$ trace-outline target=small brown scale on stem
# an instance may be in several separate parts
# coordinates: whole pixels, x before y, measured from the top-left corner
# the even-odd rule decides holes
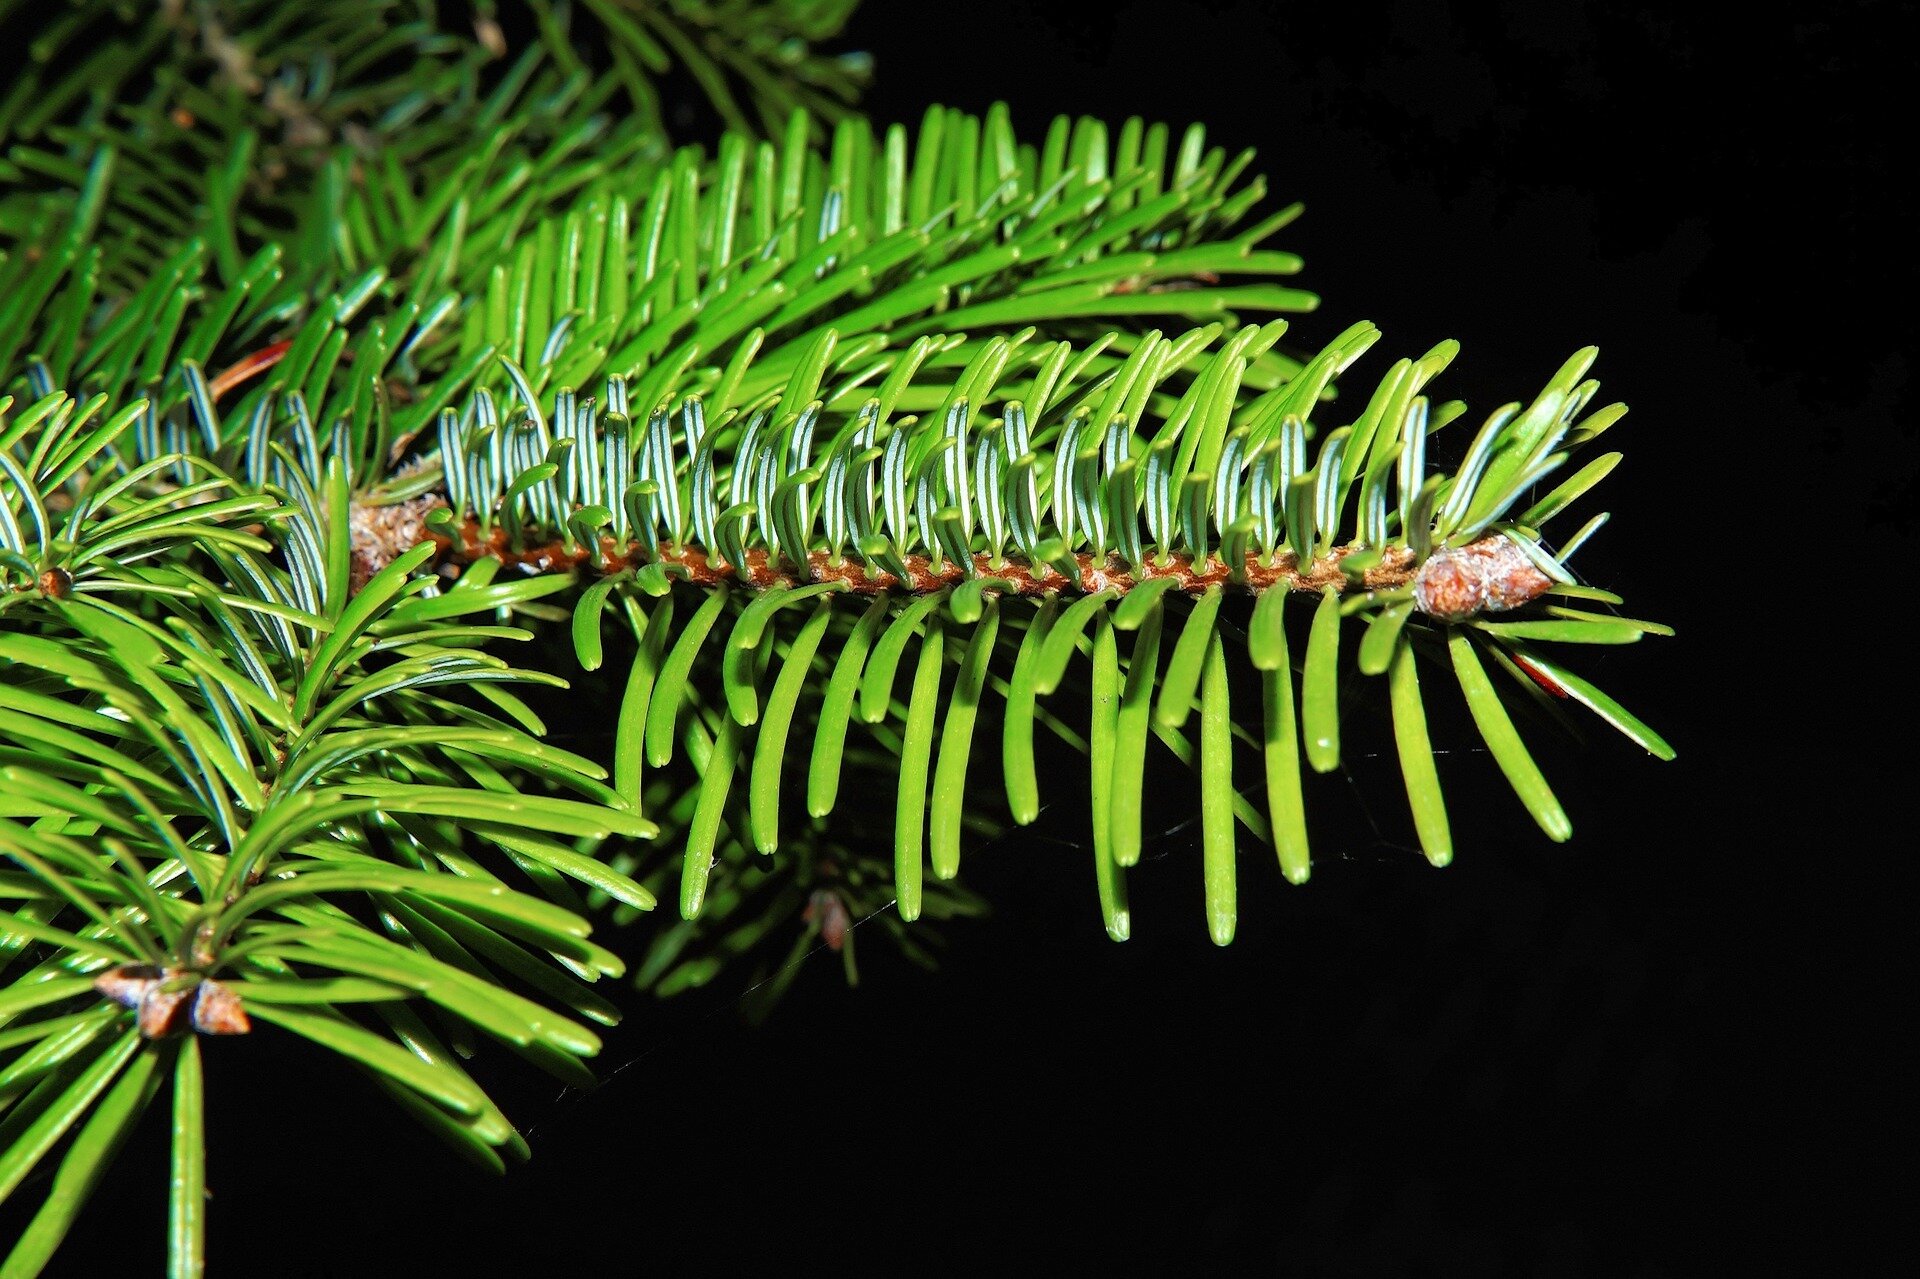
[[[24,593],[36,590],[49,599],[64,600],[70,597],[74,583],[72,575],[64,568],[56,565],[43,570],[30,581],[17,583],[8,588],[12,593]]]
[[[1480,613],[1510,610],[1541,596],[1554,585],[1551,579],[1537,568],[1518,544],[1498,533],[1458,548],[1445,549],[1431,555],[1421,566],[1413,582],[1415,602],[1420,611],[1439,620],[1450,622],[1464,620]]]
[[[1188,554],[1167,554],[1132,567],[1115,555],[1074,554],[1077,572],[974,553],[971,565],[914,553],[903,557],[905,577],[864,562],[811,551],[803,564],[774,560],[764,548],[750,548],[737,568],[691,545],[661,544],[648,556],[637,555],[635,546],[604,537],[595,552],[556,541],[515,550],[500,527],[485,531],[470,517],[451,536],[426,530],[426,514],[445,503],[435,495],[388,507],[354,507],[353,589],[423,538],[437,543],[443,563],[466,564],[485,558],[542,572],[563,571],[587,564],[605,574],[661,562],[693,584],[736,584],[757,590],[841,581],[850,592],[871,595],[891,591],[924,593],[960,584],[970,578],[997,578],[1002,594],[1035,595],[1064,590],[1125,592],[1147,581],[1170,577],[1180,591],[1195,595],[1217,585],[1257,592],[1275,588],[1317,592],[1323,589],[1381,591],[1412,587],[1418,609],[1442,621],[1460,621],[1482,612],[1512,609],[1544,594],[1553,584],[1506,536],[1495,534],[1463,547],[1439,550],[1419,564],[1407,548],[1387,547],[1378,562],[1350,577],[1340,563],[1359,548],[1343,547],[1303,564],[1289,551],[1265,557],[1248,554],[1237,575],[1217,555],[1198,561]]]
[[[93,988],[108,999],[137,1011],[138,1032],[146,1039],[166,1038],[183,1033],[190,1023],[193,1030],[205,1035],[233,1035],[250,1033],[250,1021],[235,990],[192,969],[144,964],[123,964],[97,975]]]
[[[400,555],[428,537],[424,520],[431,511],[446,504],[438,495],[427,495],[399,503],[376,505],[357,501],[352,504],[349,517],[351,548],[350,563],[350,592],[357,594],[375,574]]]
[[[821,887],[813,890],[801,915],[802,922],[815,923],[819,928],[822,939],[833,952],[842,951],[852,924],[851,916],[843,899],[835,888]]]

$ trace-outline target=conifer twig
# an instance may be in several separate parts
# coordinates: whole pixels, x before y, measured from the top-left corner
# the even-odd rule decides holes
[[[1214,586],[1260,592],[1272,589],[1387,592],[1411,588],[1419,611],[1448,622],[1516,608],[1545,594],[1554,585],[1505,534],[1493,534],[1462,547],[1439,551],[1420,563],[1406,547],[1384,547],[1377,562],[1354,574],[1341,569],[1342,561],[1364,548],[1342,546],[1302,567],[1293,552],[1284,549],[1266,557],[1249,552],[1237,571],[1216,555],[1201,560],[1179,551],[1131,567],[1116,554],[1070,553],[1076,572],[975,552],[970,565],[917,553],[903,556],[907,579],[876,565],[814,551],[800,565],[753,546],[738,567],[693,545],[663,543],[642,555],[637,546],[602,537],[596,556],[587,547],[558,539],[522,549],[512,548],[503,529],[485,530],[471,517],[460,525],[457,538],[436,532],[427,535],[439,548],[441,563],[467,565],[483,558],[544,572],[587,566],[607,575],[657,562],[689,584],[736,584],[756,591],[832,582],[855,594],[928,593],[976,578],[992,580],[995,594],[1038,595],[1070,589],[1090,594],[1105,591],[1122,595],[1146,582],[1171,578],[1174,590],[1197,596]],[[356,527],[355,562],[373,571],[414,543],[398,544],[424,526],[423,513],[441,504],[431,497],[391,507],[356,507]]]

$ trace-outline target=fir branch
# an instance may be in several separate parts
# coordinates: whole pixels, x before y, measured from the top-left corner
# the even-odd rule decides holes
[[[1435,865],[1455,850],[1427,721],[1434,689],[1454,686],[1493,764],[1550,839],[1572,826],[1520,734],[1515,705],[1576,701],[1655,756],[1671,748],[1546,648],[1670,633],[1611,612],[1618,597],[1575,583],[1566,563],[1607,516],[1560,531],[1621,456],[1573,457],[1614,424],[1580,351],[1539,392],[1429,446],[1465,406],[1431,399],[1454,344],[1390,365],[1365,397],[1333,390],[1379,334],[1359,323],[1311,355],[1285,348],[1286,321],[1245,318],[1313,310],[1294,256],[1266,244],[1299,210],[1261,211],[1266,183],[1198,130],[1064,118],[1022,141],[1003,107],[882,128],[842,114],[863,68],[813,50],[840,30],[847,0],[538,0],[451,17],[432,4],[187,2],[144,15],[104,0],[41,8],[0,0],[0,31],[32,30],[0,119],[0,853],[0,1200],[57,1160],[47,1199],[6,1262],[10,1273],[41,1269],[128,1131],[171,1085],[173,1272],[199,1273],[206,1224],[202,1037],[292,1033],[360,1072],[461,1153],[495,1169],[526,1146],[461,1063],[484,1036],[573,1084],[619,1010],[594,984],[628,966],[588,934],[597,914],[635,946],[634,982],[664,997],[743,969],[769,1001],[822,946],[854,972],[854,925],[868,920],[912,960],[930,957],[924,924],[981,909],[957,879],[966,845],[1002,825],[983,777],[995,771],[1013,823],[1031,823],[1051,795],[1086,796],[1096,908],[1111,938],[1131,935],[1127,874],[1144,856],[1148,779],[1194,772],[1205,927],[1223,945],[1236,931],[1247,833],[1298,883],[1312,870],[1311,775],[1340,770],[1357,675],[1381,678],[1414,829]],[[557,747],[516,687],[567,682],[492,651],[562,626],[583,669],[606,662],[609,624],[633,640],[607,765]],[[730,127],[712,148],[668,146],[658,86],[683,71]],[[1087,758],[1086,775],[1039,768],[1042,735]],[[632,935],[664,894],[681,918]]]
[[[343,415],[352,429],[352,473],[363,486],[476,377],[505,392],[493,354],[527,369],[536,390],[625,376],[644,405],[672,393],[705,392],[714,413],[806,377],[880,378],[901,364],[964,365],[993,332],[1020,333],[1034,325],[1106,340],[1084,357],[1094,372],[1117,366],[1140,339],[1111,329],[1154,316],[1231,317],[1241,310],[1311,310],[1314,296],[1275,281],[1300,269],[1296,256],[1258,247],[1298,211],[1291,208],[1243,226],[1265,183],[1238,179],[1249,157],[1206,150],[1196,129],[1174,150],[1168,129],[1131,122],[1113,139],[1098,122],[1056,120],[1039,148],[1020,146],[1002,109],[981,119],[935,109],[908,150],[904,131],[842,126],[826,151],[809,145],[805,118],[796,116],[779,144],[728,137],[713,161],[689,147],[618,191],[603,178],[582,196],[576,179],[529,185],[510,204],[457,195],[480,172],[392,199],[418,211],[383,240],[324,239],[320,253],[270,243],[219,284],[207,244],[189,239],[124,300],[103,301],[86,217],[72,216],[54,253],[15,253],[0,265],[0,386],[20,376],[36,395],[73,383],[118,400],[154,397],[153,427],[217,450],[301,393],[299,408],[323,429]],[[1248,384],[1275,387],[1300,367],[1267,338],[1249,353]],[[114,166],[95,164],[96,179],[74,200],[92,208],[108,199]],[[310,224],[347,230],[370,222],[323,206]],[[1151,292],[1196,273],[1251,282]],[[204,377],[202,368],[263,369],[255,381]],[[216,411],[216,388],[244,387],[232,409]],[[811,370],[813,359],[836,359],[836,370]]]
[[[189,237],[206,245],[224,285],[241,281],[261,245],[282,250],[283,301],[323,292],[376,264],[392,270],[435,237],[420,219],[473,220],[474,248],[487,250],[485,217],[497,211],[515,224],[573,191],[583,172],[646,171],[665,153],[660,77],[677,75],[705,94],[734,129],[775,135],[795,112],[815,131],[844,115],[867,71],[863,55],[818,55],[808,45],[834,36],[851,8],[845,3],[709,4],[678,0],[595,0],[577,7],[540,1],[479,6],[345,0],[295,10],[257,0],[196,0],[190,4],[130,8],[109,0],[76,0],[63,6],[0,7],[0,32],[34,54],[0,102],[0,242],[40,255],[60,252],[69,216],[102,234],[85,268],[104,297],[124,295]],[[511,191],[506,207],[478,211],[455,192]],[[519,46],[509,51],[503,21]]]
[[[637,882],[559,841],[648,836],[654,828],[615,801],[600,769],[435,690],[547,679],[470,648],[464,614],[491,613],[501,595],[453,597],[422,617],[413,554],[350,596],[332,564],[344,564],[345,512],[235,492],[224,475],[152,497],[111,463],[126,413],[98,432],[58,403],[28,412],[42,433],[28,436],[0,410],[8,573],[29,555],[57,557],[71,571],[59,592],[20,582],[0,600],[1,850],[19,870],[5,877],[0,963],[17,967],[1,1003],[0,1106],[13,1139],[0,1157],[2,1199],[79,1124],[46,1204],[7,1260],[14,1270],[35,1271],[71,1224],[99,1162],[171,1073],[177,1081],[175,1165],[203,1165],[198,1049],[178,1045],[178,1035],[292,1031],[367,1071],[460,1148],[498,1165],[497,1147],[525,1148],[504,1118],[403,1001],[431,1003],[458,1039],[479,1030],[573,1083],[599,1042],[587,1025],[515,991],[518,986],[605,1024],[616,1014],[581,982],[624,971],[619,959],[591,944],[565,877],[642,908],[653,899]],[[176,1258],[200,1256],[205,1204],[192,1196],[174,1201]],[[57,534],[31,543],[12,539],[21,508],[68,510]],[[241,522],[315,550],[281,569],[259,554],[271,544],[233,527]],[[541,781],[535,789],[505,787],[499,764]],[[543,584],[527,581],[505,598],[537,596]],[[24,464],[11,450],[31,439],[37,447]]]
[[[1620,405],[1592,411],[1591,350],[1575,354],[1532,402],[1492,413],[1451,471],[1430,472],[1425,459],[1436,419],[1423,390],[1454,354],[1451,344],[1394,366],[1347,426],[1316,425],[1329,380],[1375,337],[1358,325],[1275,390],[1243,399],[1237,386],[1251,348],[1280,332],[1247,326],[1206,358],[1217,328],[1168,339],[1151,332],[1121,367],[1081,386],[1061,371],[1080,366],[1069,343],[1029,349],[1024,335],[991,341],[951,380],[930,381],[920,393],[944,411],[894,419],[888,407],[914,384],[897,376],[855,408],[816,394],[818,371],[781,394],[710,424],[699,398],[661,404],[640,427],[621,378],[606,385],[607,414],[566,390],[541,407],[526,376],[507,366],[520,403],[504,414],[485,391],[442,415],[438,469],[446,491],[407,499],[409,529],[424,527],[453,562],[560,572],[590,564],[604,582],[581,596],[572,626],[583,661],[598,662],[600,614],[615,593],[664,601],[678,589],[717,592],[677,636],[640,627],[680,705],[691,703],[700,798],[687,836],[680,909],[697,918],[735,772],[754,780],[745,821],[755,847],[774,852],[787,754],[810,757],[809,815],[823,818],[834,806],[818,779],[844,737],[844,714],[828,691],[808,746],[793,742],[785,660],[810,668],[817,652],[859,684],[861,717],[888,726],[887,745],[901,758],[898,821],[911,832],[926,802],[906,762],[928,758],[934,723],[957,724],[940,670],[958,659],[933,644],[942,616],[975,628],[986,671],[1006,670],[1007,791],[1015,820],[1031,820],[1033,699],[1059,689],[1089,636],[1148,628],[1142,688],[1159,688],[1151,722],[1177,756],[1202,762],[1203,794],[1261,838],[1284,842],[1283,871],[1297,882],[1308,874],[1292,708],[1315,772],[1339,768],[1339,636],[1346,623],[1365,629],[1357,667],[1375,675],[1442,640],[1481,729],[1541,827],[1556,839],[1571,831],[1460,637],[1470,635],[1532,689],[1538,668],[1510,648],[1523,639],[1620,644],[1666,628],[1547,603],[1508,622],[1488,618],[1574,588],[1539,528],[1598,476],[1593,473],[1528,508],[1529,525],[1506,519],[1518,501],[1621,417]],[[1265,724],[1267,819],[1235,801],[1231,750],[1196,748],[1181,733],[1203,688],[1227,585],[1259,595],[1244,647],[1269,683],[1288,678],[1282,586],[1318,592],[1299,691],[1274,689]],[[1453,851],[1425,749],[1402,757],[1429,858],[1444,863]],[[648,765],[672,763],[679,707],[647,685],[622,720],[644,722]],[[1040,596],[1042,612],[1008,627],[1031,635],[1006,666],[982,612],[1000,597]],[[894,699],[897,670],[920,628],[929,674],[902,705]],[[1126,742],[1108,792],[1138,785],[1145,719]],[[1110,931],[1123,937],[1119,857],[1099,866]],[[913,918],[922,889],[918,851],[895,868],[902,915]],[[1211,931],[1222,942],[1233,935],[1234,896],[1222,879],[1209,894]],[[865,637],[834,599],[877,595],[881,630]],[[792,635],[778,656],[780,617],[812,599],[823,631]],[[942,879],[959,867],[952,812],[934,814]],[[974,413],[1004,377],[1036,401],[1006,400],[998,414]],[[1145,418],[1162,378],[1189,377],[1156,424]],[[1209,865],[1231,858],[1232,826],[1208,825]],[[1396,721],[1413,735],[1418,695],[1401,676]],[[726,712],[704,723],[703,701],[685,688],[722,687]],[[1116,845],[1136,854],[1140,833],[1096,812]],[[1201,596],[1189,614],[1168,613],[1168,587]],[[1161,627],[1177,627],[1163,679],[1155,672]],[[964,780],[967,737],[943,736]],[[835,338],[827,334],[807,367],[823,371]],[[756,731],[776,704],[780,731],[767,740]],[[1133,679],[1133,659],[1114,656],[1114,679]],[[401,547],[367,549],[374,564]],[[1080,597],[1055,614],[1060,590]]]

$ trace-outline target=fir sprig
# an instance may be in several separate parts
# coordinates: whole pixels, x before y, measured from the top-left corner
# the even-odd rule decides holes
[[[604,0],[444,6],[428,0],[355,0],[296,9],[255,0],[195,0],[150,11],[111,0],[71,0],[37,28],[11,0],[0,6],[0,33],[21,28],[28,55],[0,106],[0,247],[11,241],[39,255],[64,251],[68,228],[84,227],[74,265],[106,299],[138,288],[187,239],[200,240],[225,286],[251,273],[253,250],[274,244],[285,297],[311,297],[374,265],[395,269],[434,237],[420,219],[452,219],[457,240],[472,226],[474,251],[488,253],[487,217],[507,231],[574,194],[587,175],[646,172],[667,150],[659,97],[662,76],[683,77],[737,130],[775,135],[796,113],[816,135],[845,113],[866,73],[861,55],[818,55],[808,43],[832,38],[852,7],[844,0],[709,4],[691,0]],[[501,22],[533,38],[509,52]],[[483,189],[500,201],[475,208],[465,195]]]
[[[422,551],[408,554],[351,595],[344,573],[348,529],[340,463],[329,467],[330,511],[296,483],[297,500],[277,508],[219,475],[151,498],[108,464],[113,435],[43,411],[42,459],[9,467],[5,507],[69,508],[53,537],[8,546],[9,567],[31,554],[59,563],[57,583],[15,576],[0,603],[0,716],[8,744],[0,753],[0,846],[18,869],[3,879],[9,906],[0,960],[13,968],[0,1066],[0,1197],[10,1196],[68,1132],[75,1132],[49,1196],[5,1263],[12,1272],[36,1271],[71,1224],[99,1168],[170,1075],[174,1088],[175,1268],[196,1267],[203,1229],[202,1077],[193,1033],[244,1034],[255,1020],[306,1039],[361,1069],[438,1134],[487,1164],[525,1144],[457,1062],[478,1032],[572,1083],[592,1080],[579,1062],[599,1045],[586,1020],[610,1025],[618,1013],[585,983],[624,972],[623,961],[589,941],[581,888],[647,908],[652,894],[590,853],[607,836],[648,837],[654,829],[615,798],[599,765],[542,743],[517,721],[538,723],[505,686],[555,677],[515,668],[471,645],[528,635],[471,617],[549,590],[541,580],[420,599]],[[317,559],[272,563],[253,528],[314,545]],[[486,690],[479,705],[447,699],[454,688]]]
[[[172,1272],[200,1273],[205,1223],[203,1036],[289,1032],[354,1067],[459,1151],[492,1168],[525,1145],[461,1064],[484,1036],[573,1084],[619,1010],[594,984],[630,967],[588,933],[594,917],[618,926],[637,984],[667,996],[747,968],[764,1007],[818,946],[853,964],[853,927],[872,919],[911,959],[928,957],[925,923],[980,909],[956,877],[967,844],[1065,794],[1087,797],[1094,900],[1111,937],[1130,935],[1127,873],[1146,851],[1141,795],[1155,777],[1195,775],[1206,927],[1225,944],[1239,917],[1242,830],[1270,847],[1286,880],[1308,878],[1311,776],[1342,768],[1343,727],[1376,679],[1422,850],[1443,865],[1455,846],[1427,728],[1430,697],[1454,687],[1490,758],[1549,838],[1572,827],[1521,736],[1515,711],[1574,700],[1659,757],[1667,743],[1549,652],[1662,634],[1566,567],[1605,513],[1572,527],[1621,455],[1578,456],[1615,423],[1579,351],[1535,395],[1475,420],[1430,387],[1457,354],[1451,342],[1353,381],[1377,330],[1357,323],[1312,354],[1275,315],[1312,311],[1260,176],[1197,129],[1064,118],[1024,140],[1003,108],[880,128],[845,113],[862,65],[815,51],[846,20],[847,0],[594,0],[443,12],[431,3],[281,5],[195,0],[147,13],[97,0],[42,11],[0,0],[0,22],[33,30],[0,117],[0,852],[0,968],[0,1200],[54,1172],[5,1273],[40,1270],[134,1122],[170,1090]],[[601,761],[557,747],[516,685],[566,686],[567,674],[508,663],[498,649],[542,637],[585,670],[626,662]],[[681,74],[731,127],[710,147],[669,145],[659,92]],[[1042,782],[1042,730],[1088,765]]]
[[[150,393],[158,423],[189,406],[201,448],[218,448],[299,393],[304,411],[324,434],[340,419],[353,434],[355,479],[366,483],[477,376],[508,389],[495,353],[526,369],[536,389],[583,385],[612,373],[630,380],[643,404],[678,390],[756,396],[792,380],[831,326],[840,362],[878,378],[915,335],[930,340],[912,359],[964,364],[990,334],[1042,325],[1095,338],[1116,321],[1312,309],[1315,296],[1276,280],[1300,269],[1297,256],[1259,246],[1298,213],[1294,206],[1245,224],[1266,183],[1241,179],[1252,156],[1205,148],[1204,132],[1130,122],[1115,135],[1096,122],[1056,119],[1039,147],[1019,145],[1004,110],[980,118],[934,109],[909,147],[907,131],[844,123],[826,148],[810,145],[805,118],[795,116],[779,144],[727,137],[711,161],[700,148],[680,148],[655,170],[529,192],[510,203],[453,196],[419,203],[384,245],[347,236],[307,261],[270,242],[221,283],[207,243],[190,238],[124,299],[103,299],[87,210],[109,203],[117,170],[97,158],[80,193],[41,214],[68,218],[52,252],[17,252],[0,265],[0,369],[15,370],[22,354],[35,391],[71,386],[122,401]],[[216,367],[232,367],[280,340],[285,358],[216,415]],[[1273,387],[1299,366],[1265,343],[1247,378]],[[1116,363],[1137,340],[1107,329],[1109,348],[1087,357],[1102,368]],[[322,208],[313,224],[352,227],[362,222]]]
[[[780,847],[783,774],[806,759],[808,816],[828,817],[839,789],[839,753],[852,714],[898,734],[896,881],[903,916],[917,913],[926,815],[937,877],[955,875],[971,738],[986,681],[1005,679],[1004,783],[1015,820],[1032,821],[1040,792],[1032,770],[1034,709],[1087,653],[1095,686],[1111,686],[1087,732],[1111,774],[1091,787],[1109,931],[1127,935],[1118,874],[1139,855],[1138,809],[1110,810],[1113,795],[1140,793],[1149,729],[1181,757],[1200,760],[1202,789],[1220,813],[1235,811],[1232,750],[1207,750],[1181,735],[1197,705],[1204,731],[1228,688],[1215,646],[1227,593],[1257,594],[1241,647],[1262,679],[1267,820],[1242,804],[1245,825],[1277,847],[1289,880],[1309,873],[1299,768],[1338,769],[1342,630],[1357,633],[1357,671],[1392,677],[1395,730],[1422,846],[1437,865],[1453,855],[1410,654],[1443,650],[1493,756],[1547,835],[1564,840],[1571,825],[1518,738],[1483,666],[1493,660],[1519,687],[1583,701],[1657,755],[1668,747],[1599,692],[1536,654],[1537,643],[1626,643],[1667,628],[1573,606],[1605,595],[1576,586],[1544,528],[1613,465],[1610,454],[1519,511],[1518,504],[1620,418],[1620,405],[1593,409],[1592,350],[1573,356],[1534,399],[1490,414],[1450,471],[1426,463],[1436,419],[1424,389],[1453,356],[1452,344],[1393,366],[1346,425],[1323,427],[1326,383],[1377,337],[1369,325],[1349,331],[1280,388],[1244,398],[1238,381],[1278,326],[1246,327],[1216,349],[1217,325],[1171,339],[1151,332],[1120,368],[1084,382],[1073,345],[995,339],[954,377],[921,380],[919,393],[942,407],[922,418],[893,411],[917,370],[905,362],[867,399],[820,388],[830,338],[795,386],[710,421],[700,399],[664,402],[639,423],[620,379],[606,387],[607,412],[565,390],[545,409],[511,365],[523,399],[502,409],[483,390],[461,412],[443,411],[439,460],[445,502],[422,521],[456,560],[604,573],[578,602],[572,626],[582,661],[598,664],[600,613],[616,596],[653,597],[660,621],[635,622],[640,654],[620,722],[634,768],[673,760],[679,709],[717,683],[726,714],[709,726],[715,757],[696,760],[704,802],[686,836],[681,912],[694,918],[735,777],[749,787],[738,839],[770,855]],[[1287,593],[1317,593],[1298,689],[1291,685]],[[1236,898],[1217,869],[1209,920],[1217,940],[1231,938]],[[1206,827],[1215,867],[1232,866],[1231,825]],[[673,620],[677,582],[709,595],[684,624]],[[1000,608],[1003,596],[1031,597],[1041,610]],[[1124,660],[1109,628],[1138,635]],[[915,639],[930,663],[916,669],[904,660]]]

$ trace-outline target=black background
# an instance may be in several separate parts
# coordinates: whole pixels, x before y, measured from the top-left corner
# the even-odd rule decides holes
[[[1531,393],[1577,345],[1598,343],[1605,394],[1635,406],[1613,437],[1628,459],[1605,486],[1615,517],[1580,566],[1679,637],[1595,654],[1581,666],[1669,735],[1681,759],[1662,766],[1615,739],[1543,751],[1577,828],[1571,845],[1545,842],[1464,735],[1443,763],[1461,851],[1437,872],[1408,850],[1392,762],[1366,758],[1316,795],[1314,881],[1290,890],[1263,857],[1243,857],[1241,937],[1225,952],[1205,940],[1195,832],[1168,832],[1134,876],[1134,941],[1114,947],[1100,930],[1074,774],[1037,827],[969,856],[968,879],[996,902],[992,921],[958,929],[943,972],[930,977],[871,953],[858,991],[816,963],[765,1027],[743,1024],[735,986],[635,1011],[605,1057],[627,1066],[596,1094],[564,1097],[502,1065],[496,1080],[535,1148],[533,1164],[495,1181],[457,1165],[369,1089],[270,1050],[213,1057],[215,1274],[502,1274],[1085,1267],[1132,1273],[1181,1263],[1312,1274],[1682,1275],[1803,1267],[1856,1274],[1911,1197],[1881,1166],[1898,1114],[1909,837],[1892,822],[1911,640],[1896,620],[1912,557],[1914,284],[1911,210],[1892,190],[1905,146],[1893,123],[1914,84],[1913,6],[1830,3],[1721,16],[1696,6],[1609,4],[907,4],[870,0],[842,44],[876,55],[873,115],[913,123],[932,100],[976,110],[1003,98],[1030,139],[1055,112],[1207,122],[1214,142],[1256,147],[1277,199],[1309,206],[1277,244],[1303,252],[1324,305],[1294,330],[1311,347],[1359,317],[1382,325],[1388,359],[1453,335],[1465,346],[1442,388],[1481,409]],[[59,1262],[63,1274],[156,1265],[164,1155],[142,1144]],[[1198,803],[1171,777],[1154,800],[1176,822]]]

